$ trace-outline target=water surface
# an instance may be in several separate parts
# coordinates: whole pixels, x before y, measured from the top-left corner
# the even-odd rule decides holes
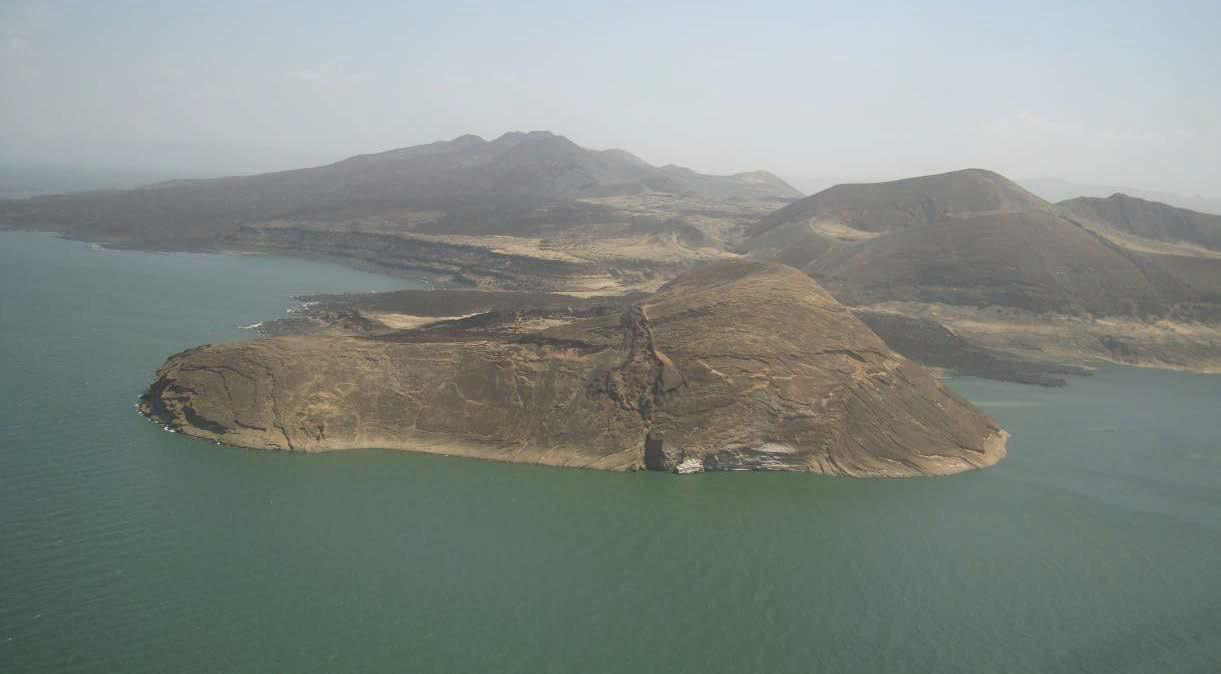
[[[673,672],[1216,672],[1221,655],[1221,377],[1111,367],[1058,391],[965,378],[952,384],[1011,430],[1010,457],[995,468],[948,478],[887,481],[781,474],[618,474],[499,464],[399,452],[363,451],[307,456],[226,448],[164,432],[135,414],[132,404],[165,356],[191,345],[250,337],[240,327],[283,313],[295,293],[385,290],[405,283],[316,262],[277,258],[103,251],[39,234],[0,234],[0,670],[109,672],[316,671]]]

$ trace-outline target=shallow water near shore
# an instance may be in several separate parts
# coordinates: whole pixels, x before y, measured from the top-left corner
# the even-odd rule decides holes
[[[38,233],[0,233],[0,671],[164,672],[259,671],[736,672],[1215,672],[1221,660],[1221,377],[1114,367],[1058,390],[965,378],[951,384],[1010,430],[1009,458],[994,468],[942,479],[860,480],[791,474],[619,474],[546,468],[374,450],[306,456],[222,447],[165,432],[138,416],[131,406],[165,356],[196,344],[253,337],[241,328],[284,313],[295,294],[393,289],[411,284],[318,262],[272,257],[108,251]]]

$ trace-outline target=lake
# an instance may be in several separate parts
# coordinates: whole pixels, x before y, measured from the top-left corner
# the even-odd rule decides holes
[[[1215,672],[1221,669],[1221,377],[1114,367],[1055,390],[966,378],[951,383],[1012,433],[1008,458],[996,467],[947,478],[868,480],[779,473],[623,474],[558,469],[376,450],[299,455],[223,447],[165,432],[136,413],[132,405],[166,355],[197,344],[254,337],[244,326],[284,314],[298,293],[383,291],[413,284],[321,262],[277,257],[111,251],[38,233],[0,233],[0,671],[109,672],[315,671],[522,672]]]

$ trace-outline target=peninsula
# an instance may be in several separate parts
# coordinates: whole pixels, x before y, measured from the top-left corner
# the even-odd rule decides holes
[[[602,302],[544,295],[441,291],[468,296],[439,304],[475,308],[486,298],[494,307],[465,317],[441,318],[412,327],[391,329],[335,313],[329,330],[194,348],[170,357],[141,401],[141,412],[183,434],[238,446],[314,452],[372,446],[506,461],[615,470],[793,470],[837,475],[898,477],[949,474],[994,464],[1004,456],[1007,434],[992,420],[946,388],[930,372],[900,356],[806,274],[779,264],[732,258],[696,266],[649,295]],[[419,317],[439,310],[429,291],[387,293],[381,316]]]

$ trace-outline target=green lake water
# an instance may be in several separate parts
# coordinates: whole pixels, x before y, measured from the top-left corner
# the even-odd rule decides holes
[[[490,672],[1221,672],[1221,377],[1112,367],[1057,390],[963,378],[951,384],[1011,431],[1010,456],[995,468],[939,479],[861,480],[794,474],[621,474],[556,469],[384,451],[297,455],[226,448],[165,432],[136,414],[133,403],[165,356],[195,344],[252,337],[240,327],[283,314],[297,293],[396,289],[408,283],[319,262],[269,257],[114,252],[34,233],[0,232],[0,671],[94,672],[333,671]]]

